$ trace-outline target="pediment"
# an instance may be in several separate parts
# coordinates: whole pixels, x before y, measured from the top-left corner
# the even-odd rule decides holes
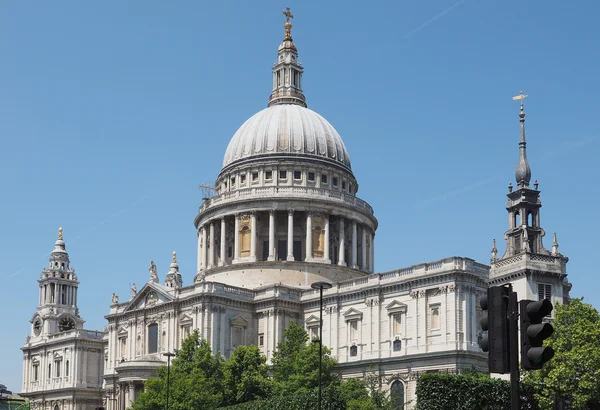
[[[351,308],[342,315],[344,316],[346,321],[358,320],[362,320],[363,314],[363,313],[358,310],[354,308]]]
[[[181,324],[187,324],[192,322],[193,320],[193,318],[189,315],[187,313],[183,313],[180,315],[179,322]]]
[[[241,315],[238,315],[231,319],[231,325],[234,326],[248,327],[249,322]]]
[[[405,304],[396,300],[393,301],[385,307],[388,311],[388,314],[403,313],[407,311],[408,306]]]
[[[129,311],[147,308],[163,303],[169,302],[173,300],[173,298],[162,285],[151,283],[147,283],[135,296],[131,301],[125,311]]]
[[[126,328],[122,326],[118,329],[117,333],[119,337],[126,336],[128,336],[128,332]]]
[[[306,324],[310,326],[311,325],[318,325],[320,321],[319,318],[314,315],[310,315],[305,321]]]

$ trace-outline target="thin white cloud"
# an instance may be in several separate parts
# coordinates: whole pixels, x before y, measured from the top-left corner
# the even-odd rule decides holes
[[[446,15],[459,6],[463,4],[469,0],[460,0],[443,11],[439,13],[420,25],[415,28],[406,34],[405,34],[404,38],[407,39],[411,37],[415,34]]]
[[[443,201],[461,194],[475,189],[488,184],[499,178],[497,177],[489,177],[484,179],[463,187],[452,191],[447,192],[431,198],[419,201],[417,201],[417,205],[421,206],[426,205],[437,202]]]

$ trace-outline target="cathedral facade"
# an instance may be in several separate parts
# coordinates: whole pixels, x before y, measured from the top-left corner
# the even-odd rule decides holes
[[[494,241],[490,266],[465,257],[451,257],[381,273],[375,272],[375,233],[379,224],[370,205],[358,197],[359,184],[351,168],[350,155],[334,126],[307,106],[302,79],[303,70],[292,35],[289,9],[284,34],[273,69],[272,91],[267,107],[247,120],[230,140],[212,195],[205,197],[193,222],[198,235],[198,256],[193,283],[184,286],[175,251],[162,284],[154,262],[150,263],[149,280],[139,291],[134,287],[125,302],[113,295],[104,331],[85,331],[77,307],[78,278],[71,269],[61,230],[48,266],[41,274],[39,303],[23,353],[23,396],[30,397],[33,409],[57,410],[126,409],[143,389],[143,382],[156,374],[156,369],[166,364],[164,353],[174,352],[191,332],[197,329],[213,348],[228,358],[238,345],[256,344],[270,361],[290,322],[302,324],[313,338],[319,334],[320,294],[310,285],[321,280],[333,284],[323,292],[323,343],[330,348],[343,377],[379,376],[384,389],[394,391],[396,399],[410,409],[416,404],[415,389],[419,375],[429,372],[458,373],[473,366],[486,371],[487,356],[478,346],[480,335],[478,298],[491,285],[512,283],[521,299],[550,298],[554,304],[568,299],[567,258],[560,254],[555,236],[551,251],[543,247],[538,182],[530,188],[531,171],[527,163],[523,105],[520,113],[521,131],[515,189],[509,187],[507,210],[509,217],[505,252],[500,258]]]

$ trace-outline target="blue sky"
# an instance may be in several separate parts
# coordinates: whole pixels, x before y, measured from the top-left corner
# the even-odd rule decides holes
[[[37,280],[51,250],[59,226],[63,226],[67,248],[80,280],[79,306],[87,328],[102,329],[113,291],[125,298],[133,281],[139,289],[147,281],[149,260],[155,260],[163,280],[175,249],[186,285],[195,275],[196,237],[193,221],[201,201],[200,183],[211,183],[218,174],[228,140],[246,119],[266,106],[272,82],[270,69],[283,34],[282,8],[290,6],[295,15],[293,33],[305,71],[303,85],[309,106],[329,120],[345,140],[360,187],[358,195],[372,204],[380,224],[376,237],[376,270],[383,271],[457,255],[488,263],[493,237],[504,251],[507,184],[513,181],[518,152],[518,104],[510,99],[522,89],[526,94],[528,153],[534,179],[539,179],[542,196],[541,222],[546,231],[545,245],[550,248],[552,232],[557,232],[562,252],[569,257],[568,271],[573,293],[600,307],[599,284],[595,259],[598,229],[597,202],[600,196],[598,157],[600,130],[597,97],[600,93],[597,18],[600,6],[594,1],[527,1],[427,0],[358,2],[276,1],[179,1],[175,3],[148,0],[124,2],[3,2],[0,6],[0,164],[1,186],[0,285],[4,318],[0,343],[0,382],[17,392],[21,389],[21,347],[28,333],[38,296]]]

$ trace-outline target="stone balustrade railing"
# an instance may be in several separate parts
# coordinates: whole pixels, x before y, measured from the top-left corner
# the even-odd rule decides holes
[[[220,195],[208,198],[204,201],[199,210],[200,213],[219,205],[252,199],[265,199],[270,197],[277,198],[326,199],[350,205],[359,210],[363,211],[369,215],[373,215],[373,209],[368,203],[354,196],[338,191],[318,188],[294,186],[275,186],[271,187],[257,187],[237,190],[223,193]]]

